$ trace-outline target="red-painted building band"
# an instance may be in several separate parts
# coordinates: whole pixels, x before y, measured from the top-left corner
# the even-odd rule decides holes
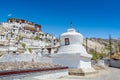
[[[4,71],[0,71],[0,76],[6,75],[19,74],[23,73],[36,72],[49,71],[55,70],[59,70],[68,69],[68,67],[60,67],[56,68],[48,68],[36,69],[31,69],[19,70],[10,70]]]

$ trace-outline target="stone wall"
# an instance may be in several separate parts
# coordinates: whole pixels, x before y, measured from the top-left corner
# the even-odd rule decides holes
[[[110,63],[109,61],[110,66],[120,68],[120,60],[118,60],[110,59]]]

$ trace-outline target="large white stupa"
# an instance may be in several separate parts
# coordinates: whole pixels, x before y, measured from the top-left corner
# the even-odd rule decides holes
[[[70,29],[68,29],[68,31],[62,34],[61,34],[60,38],[61,42],[61,45],[59,49],[57,54],[53,56],[53,63],[60,64],[67,66],[70,68],[79,68],[85,70],[93,70],[92,66],[91,65],[91,61],[92,55],[88,54],[86,50],[83,46],[82,43],[83,45],[83,35],[77,32],[76,31],[76,30],[72,28],[72,23]]]

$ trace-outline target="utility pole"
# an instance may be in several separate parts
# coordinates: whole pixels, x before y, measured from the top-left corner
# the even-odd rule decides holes
[[[110,49],[109,54],[110,59],[111,58],[112,52],[112,42],[111,33],[109,36],[109,51]]]
[[[120,41],[118,41],[118,51],[120,54]]]
[[[88,53],[88,48],[87,41],[88,43],[88,38],[86,36],[86,50]]]

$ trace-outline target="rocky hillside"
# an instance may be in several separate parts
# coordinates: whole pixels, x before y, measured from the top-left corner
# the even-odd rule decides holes
[[[90,52],[95,52],[96,51],[98,53],[108,54],[109,52],[109,45],[110,47],[109,43],[109,39],[95,38],[90,38],[86,39],[88,40],[84,39],[84,44],[83,44],[86,48],[86,43],[87,45],[87,51]],[[112,40],[112,52],[115,53],[120,51],[120,38],[116,39],[112,39],[111,42]],[[87,40],[87,44],[86,42]]]

